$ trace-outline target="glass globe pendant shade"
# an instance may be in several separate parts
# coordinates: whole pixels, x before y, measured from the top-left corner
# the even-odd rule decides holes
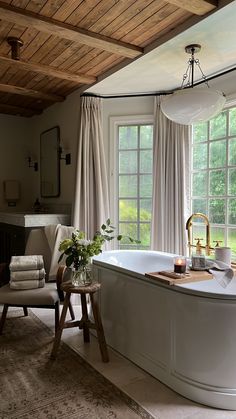
[[[225,96],[221,92],[213,90],[210,88],[203,88],[199,89],[195,88],[189,88],[177,91],[172,94],[165,97],[161,103],[161,110],[167,118],[177,123],[185,125],[190,125],[196,123],[204,122],[216,116],[222,109],[226,100]]]

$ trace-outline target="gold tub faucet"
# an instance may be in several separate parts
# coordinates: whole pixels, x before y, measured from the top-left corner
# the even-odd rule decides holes
[[[193,213],[188,219],[186,223],[186,229],[188,232],[188,240],[189,256],[191,256],[193,246],[194,247],[196,247],[197,253],[201,253],[201,249],[205,249],[205,253],[208,257],[209,256],[212,249],[210,245],[210,225],[208,217],[205,214],[201,213]],[[197,238],[197,243],[195,246],[193,243],[191,231],[192,226],[194,218],[201,218],[204,220],[206,228],[206,244],[205,246],[201,245],[200,240],[203,240]]]

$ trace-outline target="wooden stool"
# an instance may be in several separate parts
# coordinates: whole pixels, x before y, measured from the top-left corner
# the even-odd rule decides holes
[[[103,362],[109,362],[109,358],[102,323],[100,314],[98,306],[96,301],[94,298],[94,293],[100,289],[101,285],[100,283],[92,283],[91,285],[78,287],[75,286],[70,283],[61,283],[61,289],[66,293],[63,306],[58,329],[56,333],[52,351],[50,356],[55,359],[60,342],[63,329],[67,328],[78,327],[83,330],[84,343],[90,341],[89,329],[92,328],[96,330],[99,345]],[[81,320],[67,321],[66,323],[65,320],[70,301],[70,298],[72,293],[80,294],[81,299],[82,315]],[[92,310],[94,318],[94,323],[91,322],[88,317],[87,303],[86,300],[86,294],[89,294],[91,303]]]

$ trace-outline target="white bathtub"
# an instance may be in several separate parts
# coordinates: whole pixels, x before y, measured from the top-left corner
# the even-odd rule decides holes
[[[102,283],[100,298],[101,311],[106,338],[108,344],[161,381],[179,393],[195,401],[211,406],[224,409],[236,410],[236,277],[225,290],[214,280],[171,286],[159,283],[144,276],[145,272],[159,271],[173,268],[173,255],[160,252],[146,251],[121,251],[104,252],[93,260],[95,278]]]

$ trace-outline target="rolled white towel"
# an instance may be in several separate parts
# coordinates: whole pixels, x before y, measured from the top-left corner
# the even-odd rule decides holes
[[[24,290],[41,288],[45,286],[45,279],[40,279],[42,280],[34,280],[18,281],[10,280],[10,288],[16,290]]]
[[[34,270],[38,270],[44,268],[44,264],[43,257],[42,255],[26,255],[22,256],[12,256],[11,261],[9,267],[10,271],[19,271]]]
[[[16,281],[36,280],[44,279],[45,277],[45,268],[38,270],[33,270],[15,271],[11,271],[10,274],[10,279]]]

